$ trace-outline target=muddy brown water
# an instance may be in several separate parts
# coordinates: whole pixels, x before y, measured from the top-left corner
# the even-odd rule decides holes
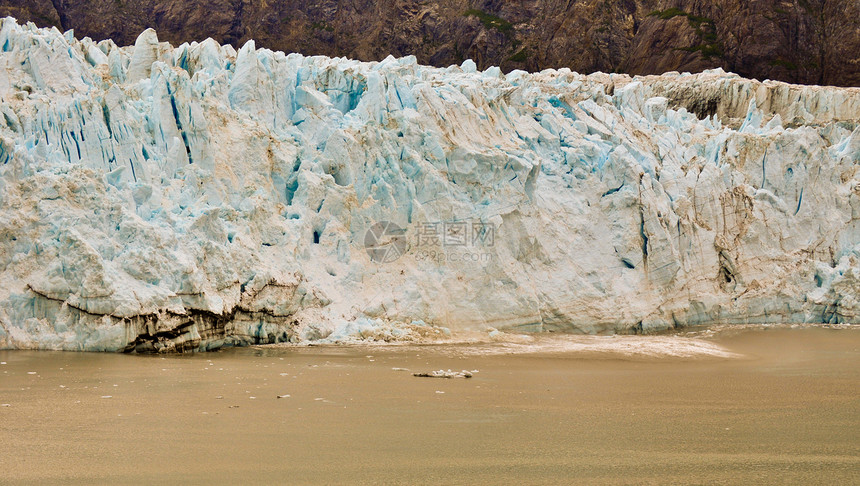
[[[0,483],[124,483],[455,484],[692,483],[705,484],[792,483],[860,484],[860,329],[808,329],[729,330],[678,342],[687,352],[660,353],[674,337],[583,338],[542,336],[523,346],[500,343],[338,347],[232,349],[214,353],[177,356],[150,356],[49,352],[0,351],[0,446]],[[415,378],[411,373],[438,369],[477,370],[472,379]]]

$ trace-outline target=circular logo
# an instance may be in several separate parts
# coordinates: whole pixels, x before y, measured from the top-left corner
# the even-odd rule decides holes
[[[383,221],[376,223],[368,229],[365,235],[364,243],[366,250],[372,261],[379,263],[389,263],[395,261],[405,252],[407,245],[406,230],[391,222]]]

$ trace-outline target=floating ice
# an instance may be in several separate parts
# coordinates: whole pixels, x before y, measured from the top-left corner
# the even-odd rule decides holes
[[[472,378],[473,373],[467,370],[455,371],[449,370],[436,370],[428,372],[419,372],[413,373],[413,376],[418,377],[441,378],[451,379],[452,378]]]

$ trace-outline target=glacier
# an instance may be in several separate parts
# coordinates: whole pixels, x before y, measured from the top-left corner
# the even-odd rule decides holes
[[[238,50],[209,40],[173,47],[148,29],[129,47],[5,19],[0,37],[0,348],[149,352],[216,349],[223,346],[281,342],[345,342],[356,339],[389,341],[441,337],[460,331],[647,333],[687,326],[733,323],[857,323],[860,315],[860,89],[805,86],[744,79],[721,70],[640,77],[598,73],[583,75],[564,69],[530,73],[491,68],[479,73],[471,60],[445,69],[420,66],[413,56],[370,63],[261,50],[251,40]]]

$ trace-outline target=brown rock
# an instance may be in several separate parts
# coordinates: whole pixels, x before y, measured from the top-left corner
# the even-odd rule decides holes
[[[473,58],[481,69],[498,64],[505,72],[514,69],[539,70],[550,67],[567,67],[580,72],[604,71],[649,74],[671,71],[697,71],[718,67],[749,77],[810,84],[860,85],[860,2],[853,0],[489,0],[311,0],[307,1],[243,0],[0,0],[0,15],[11,15],[22,21],[32,21],[41,26],[52,25],[98,40],[109,37],[122,45],[132,44],[139,33],[149,27],[157,29],[160,39],[176,43],[210,38],[238,46],[253,38],[259,47],[315,55],[344,56],[365,60],[379,60],[389,55],[415,55],[421,63],[445,66]]]

